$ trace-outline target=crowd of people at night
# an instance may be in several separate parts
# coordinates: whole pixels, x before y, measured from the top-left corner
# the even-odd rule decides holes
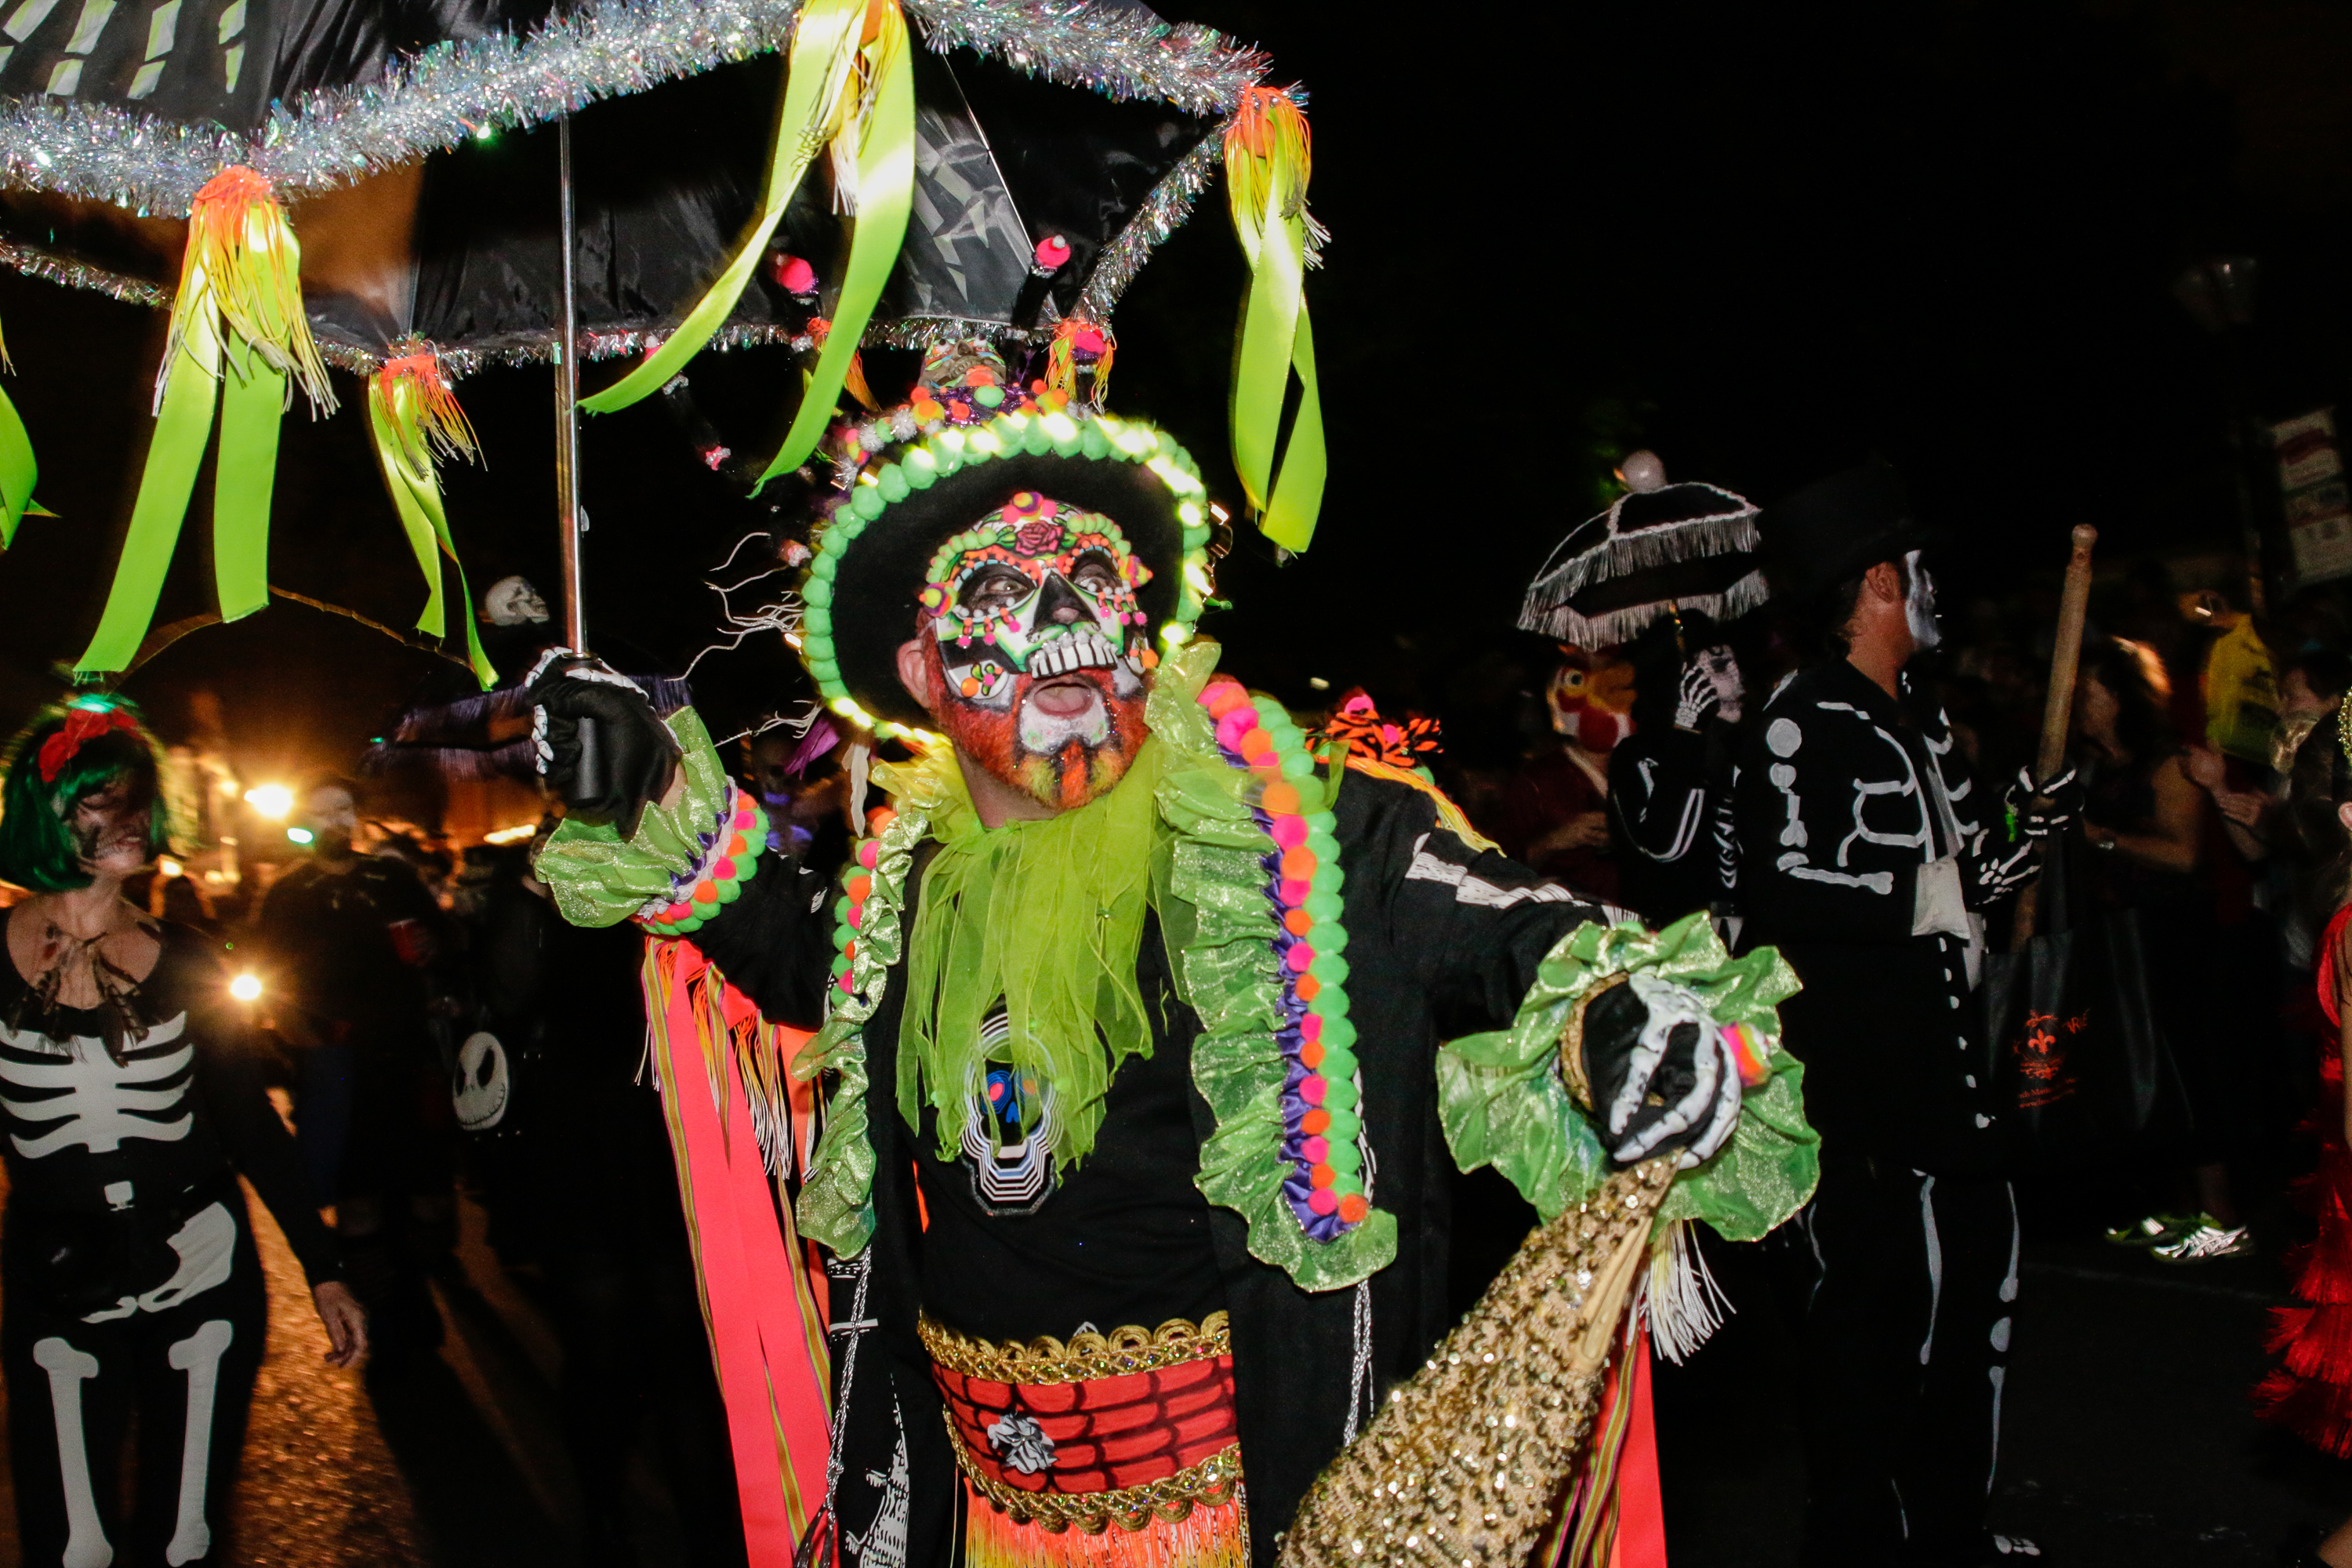
[[[1792,1223],[1756,1244],[1801,1324],[1809,1563],[1975,1563],[2036,1549],[1987,1527],[2013,1319],[2034,1312],[2018,1284],[2022,1225],[2091,1227],[2174,1268],[2284,1248],[2298,1302],[2282,1309],[2262,1412],[2332,1453],[2352,1450],[2352,1373],[2328,1339],[2351,1304],[2352,1181],[2336,1038],[2352,844],[2352,598],[2322,583],[2250,612],[2244,581],[2185,589],[2153,558],[2113,562],[2093,592],[2059,773],[2037,776],[2059,621],[2056,570],[2002,596],[1937,603],[1935,531],[1917,519],[1890,468],[1834,475],[1762,514],[1769,602],[1722,616],[1681,609],[1615,644],[1522,636],[1495,700],[1447,707],[1342,681],[1290,718],[1317,744],[1443,787],[1464,825],[1541,877],[1653,930],[1697,915],[1737,949],[1776,946],[1805,985],[1780,1012],[1820,1144],[1818,1188]],[[10,754],[0,869],[15,887],[0,1072],[11,1092],[7,1248],[0,1254],[19,1534],[27,1561],[70,1561],[120,1489],[121,1436],[180,1373],[201,1363],[208,1405],[176,1467],[164,1438],[142,1436],[131,1535],[201,1554],[236,1458],[261,1344],[260,1283],[236,1171],[271,1210],[310,1279],[338,1363],[396,1372],[443,1342],[434,1282],[457,1280],[459,1205],[478,1205],[498,1266],[530,1278],[562,1346],[561,1415],[590,1561],[627,1561],[627,1468],[650,1463],[672,1493],[693,1563],[745,1561],[722,1409],[661,1103],[647,1082],[639,933],[572,922],[533,864],[562,816],[551,809],[531,838],[467,844],[384,812],[384,782],[320,774],[295,793],[287,824],[301,850],[230,891],[205,890],[173,861],[171,764],[131,703],[86,696],[36,721]],[[735,784],[766,813],[766,847],[817,883],[838,876],[892,811],[865,770],[907,751],[825,713],[730,744]],[[1985,1000],[2029,885],[2042,892],[2041,930],[2072,931],[2104,955],[2022,1026]],[[2137,1098],[2126,1124],[2052,1116],[2053,1079],[2084,1101]],[[2074,1065],[2020,1043],[2079,1009]],[[153,1142],[193,1089],[194,1136]],[[2338,1533],[2305,1560],[2352,1563],[2352,1533]],[[74,1453],[57,1391],[93,1441]]]

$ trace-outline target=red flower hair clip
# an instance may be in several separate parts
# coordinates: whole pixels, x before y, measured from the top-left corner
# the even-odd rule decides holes
[[[116,729],[136,734],[139,727],[129,712],[120,709],[104,710],[76,707],[68,710],[63,727],[41,744],[37,762],[44,783],[54,783],[63,768],[88,742]]]

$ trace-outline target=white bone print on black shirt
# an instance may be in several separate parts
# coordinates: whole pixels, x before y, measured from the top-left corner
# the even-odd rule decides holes
[[[31,1136],[12,1132],[11,1141],[19,1155],[37,1160],[77,1144],[95,1154],[116,1151],[127,1138],[174,1142],[186,1137],[194,1122],[186,1100],[194,1047],[184,1043],[175,1050],[154,1050],[181,1038],[187,1018],[184,1012],[145,1032],[119,1064],[95,1037],[77,1037],[67,1043],[71,1056],[57,1055],[57,1047],[34,1031],[20,1032],[0,1024],[0,1084],[12,1092],[0,1102],[10,1116],[25,1123],[60,1122]]]

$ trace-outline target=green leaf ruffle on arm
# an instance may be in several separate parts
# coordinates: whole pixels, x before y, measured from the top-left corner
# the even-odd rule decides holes
[[[722,806],[732,804],[735,789],[698,716],[688,707],[672,715],[665,723],[680,748],[685,789],[675,806],[648,805],[633,837],[624,838],[615,828],[566,818],[536,858],[536,875],[550,887],[557,909],[572,924],[604,928],[632,917],[655,898],[668,896],[677,876],[692,870],[703,854],[699,835],[713,828]]]
[[[1148,728],[1175,753],[1158,790],[1161,816],[1175,834],[1158,868],[1162,892],[1158,903],[1181,998],[1196,1011],[1202,1027],[1191,1053],[1192,1079],[1216,1121],[1215,1131],[1202,1143],[1196,1186],[1211,1201],[1244,1215],[1251,1255],[1286,1272],[1303,1289],[1323,1291],[1356,1284],[1394,1260],[1397,1240],[1394,1215],[1375,1206],[1358,1226],[1327,1244],[1310,1240],[1284,1199],[1280,1097],[1286,1068],[1275,1032],[1279,984],[1272,944],[1276,929],[1259,859],[1272,846],[1249,805],[1250,775],[1227,764],[1216,749],[1213,727],[1196,700],[1215,665],[1215,645],[1196,641],[1164,659],[1145,710]]]
[[[1704,914],[1694,914],[1655,934],[1634,925],[1582,924],[1547,954],[1513,1024],[1507,1029],[1466,1037],[1440,1048],[1438,1067],[1441,1118],[1455,1161],[1465,1171],[1492,1164],[1549,1220],[1591,1194],[1612,1172],[1601,1135],[1572,1102],[1557,1066],[1561,1036],[1573,1010],[1615,975],[1645,970],[1685,986],[1703,998],[1718,1024],[1748,1024],[1769,1041],[1770,1077],[1747,1092],[1733,1138],[1713,1158],[1679,1176],[1658,1214],[1659,1232],[1676,1219],[1704,1219],[1728,1240],[1756,1240],[1792,1215],[1811,1194],[1818,1180],[1818,1136],[1803,1120],[1801,1064],[1780,1047],[1777,1005],[1800,989],[1794,973],[1773,948],[1730,959]]]
[[[846,990],[835,989],[825,1023],[791,1064],[794,1077],[803,1081],[829,1069],[837,1076],[827,1103],[824,1125],[794,1208],[801,1232],[845,1258],[863,1252],[875,1229],[872,1193],[877,1158],[870,1133],[869,1081],[864,1031],[887,994],[890,973],[905,953],[907,891],[914,851],[929,830],[925,804],[902,792],[898,797],[898,814],[880,836]]]

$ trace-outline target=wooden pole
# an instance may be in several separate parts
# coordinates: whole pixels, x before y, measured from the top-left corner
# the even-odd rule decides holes
[[[2034,778],[2038,786],[2058,776],[2063,763],[2092,574],[2092,554],[2098,532],[2091,524],[2081,524],[2072,530],[2073,547],[2064,580]],[[2041,879],[2039,875],[2018,894],[2012,916],[2011,952],[2023,952],[2035,932]],[[2039,808],[2049,805],[2048,796],[2039,796],[2033,804]]]

